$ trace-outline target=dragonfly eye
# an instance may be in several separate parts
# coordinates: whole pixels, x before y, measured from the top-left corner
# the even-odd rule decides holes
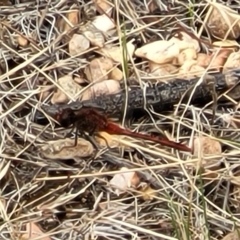
[[[72,109],[65,109],[63,110],[58,114],[57,119],[59,123],[60,123],[62,127],[68,127],[73,124],[77,121],[77,117]]]

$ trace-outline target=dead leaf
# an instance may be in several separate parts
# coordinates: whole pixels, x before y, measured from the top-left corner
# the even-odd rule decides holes
[[[179,53],[179,49],[178,44],[177,44],[173,42],[162,40],[159,41],[152,42],[148,44],[147,44],[140,48],[136,49],[135,54],[136,56],[144,58],[149,60],[153,62],[161,64],[173,62],[174,58],[178,57]]]
[[[123,74],[121,70],[119,68],[115,67],[114,67],[112,71],[110,73],[109,78],[114,80],[121,81],[123,78]]]
[[[96,58],[92,60],[85,70],[85,74],[86,74],[88,80],[92,82],[104,80],[107,80],[109,75],[110,75],[111,69],[113,69],[113,63],[111,59],[107,58]]]
[[[115,28],[115,23],[113,19],[108,17],[106,14],[101,15],[97,16],[96,16],[94,20],[92,22],[93,25],[99,30],[103,32],[106,32],[110,30]]]
[[[154,198],[156,195],[156,190],[153,189],[148,185],[147,184],[140,189],[141,195],[143,199],[144,201],[145,199],[145,201],[154,199]]]
[[[108,14],[106,15],[111,16],[113,7],[111,6],[107,0],[94,0],[96,5],[97,11],[101,14]]]
[[[24,47],[28,46],[29,42],[26,37],[24,37],[20,35],[18,35],[17,40],[18,44],[22,47]]]
[[[56,91],[53,95],[51,101],[52,104],[60,103],[64,103],[68,101],[69,100],[68,96],[64,93],[65,92],[69,95],[73,98],[79,95],[77,94],[81,91],[82,87],[75,82],[72,77],[73,76],[66,75],[58,80],[58,84],[61,86],[64,91],[64,92],[62,92],[58,87],[57,92]]]
[[[240,238],[240,230],[238,229],[236,229],[236,230],[226,235],[222,240],[239,240]]]
[[[86,38],[90,41],[91,45],[101,48],[104,46],[105,42],[104,36],[103,36],[102,32],[95,27],[91,22],[89,22],[86,24],[81,26],[79,29]]]
[[[212,53],[211,58],[212,56],[212,61],[210,63],[210,69],[216,69],[220,71],[225,64],[228,59],[230,54],[231,54],[232,50],[230,49],[225,49],[217,50],[216,48],[216,51]]]
[[[121,87],[119,81],[113,80],[106,80],[99,83],[96,83],[85,91],[84,92],[80,97],[80,100],[86,100],[94,98],[98,96],[111,94],[115,94],[119,92],[121,89]]]
[[[110,185],[115,188],[115,190],[114,192],[118,195],[120,195],[122,193],[126,192],[129,187],[135,187],[139,184],[140,180],[136,172],[118,172],[110,181]],[[120,169],[120,171],[124,171],[128,170],[128,169],[124,167]]]
[[[123,55],[120,47],[118,46],[107,45],[99,50],[99,53],[111,59],[116,62],[121,63],[122,63],[123,57]],[[127,52],[127,60],[129,61],[133,54],[135,49],[135,47],[132,42],[133,41],[131,41],[126,44]]]
[[[92,144],[84,139],[78,137],[77,146],[74,146],[75,142],[75,139],[65,138],[67,139],[61,139],[53,141],[50,141],[43,145],[41,149],[44,156],[45,157],[51,159],[73,159],[77,157],[86,157],[91,156],[94,150]]]
[[[240,35],[240,29],[239,22],[240,18],[237,12],[233,10],[226,6],[223,6],[222,4],[214,2],[215,3],[210,5],[210,9],[211,13],[209,15],[207,20],[206,25],[210,34],[217,39],[221,39],[219,40],[225,39],[232,40],[237,39]]]
[[[20,240],[26,240],[37,239],[35,238],[42,240],[50,240],[52,239],[48,236],[44,236],[43,237],[44,233],[40,228],[41,227],[37,227],[39,226],[33,222],[30,222],[26,224],[26,233],[23,234],[20,238]]]
[[[220,70],[225,64],[226,60],[229,58],[229,54],[230,56],[232,50],[230,49],[224,49],[220,50],[216,49],[213,53],[208,55],[203,53],[199,53],[197,57],[197,65],[201,66],[206,68],[207,67],[210,69],[216,69]]]
[[[194,145],[194,151],[193,155],[199,157],[201,160],[201,166],[207,167],[209,168],[210,167],[219,168],[220,161],[222,150],[220,142],[216,140],[212,139],[208,137],[203,136],[199,136],[194,138],[193,147]]]
[[[211,138],[202,136],[203,137],[196,137],[194,140],[194,155],[198,155],[198,154],[200,150],[200,153],[204,155],[204,154],[208,155],[215,154],[220,154],[222,153],[221,144],[220,145],[219,141],[212,139]]]
[[[65,18],[61,16],[60,16],[57,18],[56,25],[60,33],[65,32],[63,31],[68,31],[73,27],[80,23],[79,15],[80,17],[79,10],[77,9],[72,9],[71,12],[69,12],[65,14]],[[70,37],[72,36],[71,34]]]
[[[68,20],[71,23],[69,24],[66,20],[64,26],[64,31],[66,31],[70,30],[70,29],[78,24],[79,24],[80,20],[79,17],[80,13],[79,15],[79,10],[76,9],[72,10],[73,11],[67,13],[66,16]]]
[[[69,42],[69,47],[68,45],[70,55],[73,56],[80,54],[90,48],[90,42],[87,38],[80,34],[74,34],[70,41]]]

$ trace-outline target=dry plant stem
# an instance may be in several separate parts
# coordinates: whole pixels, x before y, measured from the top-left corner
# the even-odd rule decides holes
[[[165,83],[150,84],[142,88],[134,86],[126,93],[124,89],[118,93],[114,94],[98,96],[92,99],[86,100],[80,102],[78,101],[70,103],[71,104],[54,105],[43,107],[46,112],[50,115],[54,115],[59,113],[59,111],[68,111],[68,109],[72,109],[72,111],[76,113],[83,108],[91,108],[98,109],[109,117],[122,115],[123,106],[125,106],[126,95],[127,97],[128,111],[139,109],[147,109],[151,107],[157,112],[161,112],[164,110],[169,109],[169,107],[179,103],[184,95],[184,99],[189,98],[189,103],[209,101],[209,99],[214,98],[213,93],[212,86],[214,86],[214,93],[218,95],[222,94],[224,92],[239,81],[239,69],[235,69],[224,74],[219,72],[210,74],[206,74],[203,78],[202,82],[199,86],[199,78],[194,78],[190,80],[182,79],[177,79],[173,81]]]

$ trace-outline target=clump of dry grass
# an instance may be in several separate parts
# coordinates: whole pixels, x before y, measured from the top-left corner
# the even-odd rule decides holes
[[[194,157],[188,154],[178,153],[168,149],[162,149],[148,142],[129,138],[114,138],[123,145],[111,149],[103,148],[90,157],[74,160],[52,160],[42,155],[41,146],[50,140],[64,138],[68,130],[54,129],[54,124],[44,126],[34,122],[34,115],[44,102],[49,102],[54,89],[61,88],[57,82],[60,77],[70,74],[80,78],[89,62],[98,55],[93,47],[83,54],[75,57],[69,55],[67,44],[78,25],[63,32],[57,23],[74,7],[81,10],[82,24],[91,20],[86,10],[96,4],[90,1],[34,1],[28,0],[17,4],[7,3],[0,7],[0,72],[1,121],[0,134],[1,139],[0,180],[1,185],[0,206],[0,239],[27,239],[32,232],[32,239],[216,239],[220,239],[239,225],[239,195],[238,164],[239,148],[237,142],[239,134],[236,128],[222,120],[222,112],[232,111],[236,119],[230,119],[237,125],[237,110],[232,110],[225,106],[214,114],[210,105],[203,109],[196,106],[181,105],[177,114],[157,115],[153,118],[145,117],[131,124],[131,128],[147,132],[157,128],[165,128],[167,134],[186,138],[192,143],[195,135],[205,136],[214,138],[226,145],[226,152],[213,154],[209,157],[199,155]],[[201,22],[207,7],[193,2],[161,1],[108,1],[114,8],[113,16],[116,23],[116,33],[107,37],[107,43],[114,42],[124,48],[124,42],[133,38],[137,40],[134,44],[139,45],[159,39],[167,39],[176,32],[185,30],[199,37],[194,26],[200,24],[201,36],[205,30]],[[136,172],[140,180],[139,186],[126,188],[123,194],[118,195],[109,183],[113,176],[120,172],[123,166],[131,171]],[[139,73],[146,73],[146,62],[132,58],[128,63],[124,63],[121,68],[126,76],[140,80]],[[36,224],[45,238],[41,238],[27,228],[31,222]],[[202,47],[209,50],[207,46],[202,41]],[[184,110],[188,110],[188,114],[183,114]],[[213,121],[208,120],[214,116]]]

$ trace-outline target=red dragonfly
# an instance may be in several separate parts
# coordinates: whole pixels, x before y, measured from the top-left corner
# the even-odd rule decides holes
[[[58,111],[53,114],[45,108],[45,111],[57,121],[64,127],[69,127],[70,125],[74,125],[80,133],[87,132],[91,135],[95,132],[101,131],[105,131],[109,134],[122,135],[148,140],[161,144],[161,145],[170,147],[179,150],[188,152],[192,152],[192,149],[185,145],[184,144],[168,140],[167,138],[158,138],[158,137],[146,134],[134,132],[128,129],[121,127],[115,123],[111,122],[108,118],[93,108],[82,108],[77,110],[69,108],[64,107],[64,108],[59,107]]]

